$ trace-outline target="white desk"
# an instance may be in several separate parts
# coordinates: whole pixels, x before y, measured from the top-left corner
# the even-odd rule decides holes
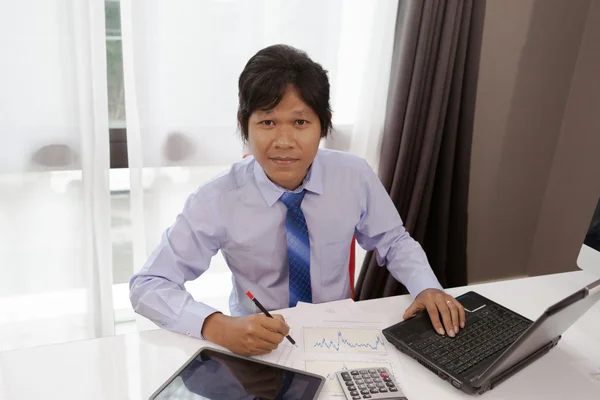
[[[0,400],[53,399],[145,399],[201,346],[205,343],[189,337],[160,330],[0,353]],[[484,399],[568,399],[573,400],[600,399],[600,382],[596,383],[577,368],[582,360],[593,360],[596,368],[600,367],[600,305],[598,304],[564,334],[558,346],[549,353],[493,390],[483,395]],[[468,287],[534,320],[546,307],[595,279],[583,272],[568,273],[479,285]],[[400,380],[410,400],[472,398],[453,388],[410,358],[400,354],[403,372]],[[394,316],[390,316],[390,324],[399,320],[410,299],[407,295],[356,303],[356,306],[368,311],[397,310]],[[448,290],[453,295],[464,293],[465,287]]]

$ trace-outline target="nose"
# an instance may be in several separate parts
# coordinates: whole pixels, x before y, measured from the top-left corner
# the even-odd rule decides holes
[[[285,126],[278,126],[276,129],[275,134],[274,147],[281,149],[286,149],[294,147],[294,136],[293,129],[284,125]]]

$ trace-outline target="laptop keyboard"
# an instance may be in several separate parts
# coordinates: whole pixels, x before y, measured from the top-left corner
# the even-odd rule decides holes
[[[479,311],[468,320],[467,326],[463,329],[453,338],[436,334],[420,340],[412,342],[410,346],[432,360],[436,364],[451,372],[458,374],[466,373],[472,367],[495,355],[513,343],[531,323],[514,314],[508,312],[494,305],[490,305]]]

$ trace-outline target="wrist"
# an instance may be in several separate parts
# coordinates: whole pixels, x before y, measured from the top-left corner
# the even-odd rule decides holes
[[[218,333],[223,331],[225,325],[229,317],[219,312],[215,312],[207,317],[204,322],[201,333],[204,338],[214,343],[219,344],[218,337],[223,336]]]

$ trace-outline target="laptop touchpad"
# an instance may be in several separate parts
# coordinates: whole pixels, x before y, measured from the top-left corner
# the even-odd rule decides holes
[[[410,331],[411,333],[419,335],[428,331],[433,331],[433,326],[427,313],[421,314],[413,318],[408,320],[404,322],[404,327]]]
[[[482,308],[486,305],[483,300],[467,294],[457,297],[457,299],[463,306],[466,311],[470,312],[474,312]]]

